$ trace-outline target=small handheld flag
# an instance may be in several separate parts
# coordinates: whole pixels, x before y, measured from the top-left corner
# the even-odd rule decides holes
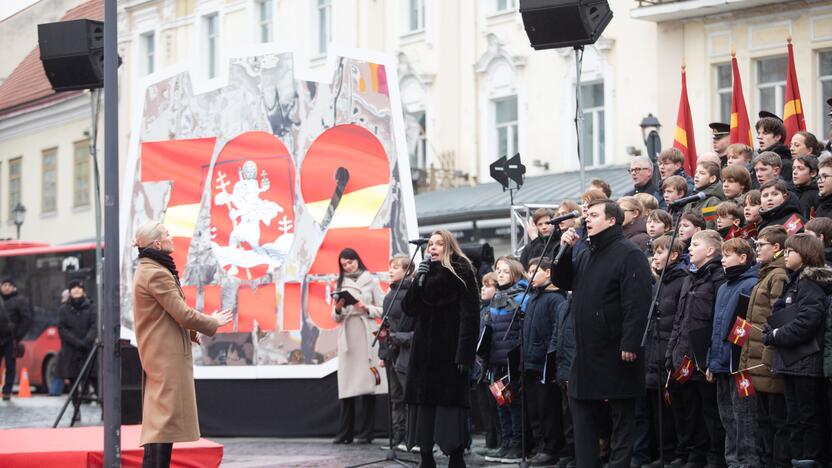
[[[793,214],[786,222],[784,226],[789,236],[796,234],[803,229],[804,225],[803,221],[800,218],[797,214]]]
[[[693,361],[689,356],[685,355],[678,369],[673,373],[673,379],[680,383],[684,383],[692,377],[693,373]]]
[[[756,224],[751,223],[741,228],[736,226],[732,226],[729,231],[726,235],[724,240],[729,240],[733,238],[741,238],[745,240],[756,238],[757,232]]]
[[[701,213],[705,221],[714,221],[718,218],[716,206],[710,206],[708,207],[704,207],[701,209]]]
[[[756,393],[752,383],[752,381],[747,372],[747,369],[734,375],[737,391],[741,398],[747,398],[752,396]]]
[[[750,335],[750,331],[753,326],[743,318],[738,316],[730,332],[727,337],[727,341],[737,346],[742,347],[747,341]]]

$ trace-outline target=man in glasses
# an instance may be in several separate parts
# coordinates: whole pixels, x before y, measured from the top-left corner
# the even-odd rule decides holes
[[[658,200],[662,198],[659,190],[653,182],[653,176],[654,172],[653,165],[648,156],[637,156],[631,161],[630,170],[630,175],[633,181],[634,189],[625,194],[625,196],[632,196],[638,193],[646,193],[654,196]]]

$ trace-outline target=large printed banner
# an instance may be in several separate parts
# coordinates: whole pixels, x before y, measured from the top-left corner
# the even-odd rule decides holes
[[[368,269],[384,279],[391,254],[408,253],[407,237],[415,237],[417,231],[395,67],[391,58],[354,51],[330,60],[325,77],[319,80],[298,80],[292,53],[255,55],[232,59],[222,84],[195,90],[189,72],[170,72],[145,84],[135,101],[134,127],[121,204],[121,311],[122,335],[133,340],[132,281],[137,252],[130,244],[137,227],[149,220],[162,220],[174,237],[175,257],[188,303],[207,314],[219,308],[233,307],[235,319],[212,338],[206,339],[194,352],[197,378],[311,378],[325,376],[335,369],[337,325],[331,318],[331,296],[338,273],[338,253],[348,246],[358,251]]]

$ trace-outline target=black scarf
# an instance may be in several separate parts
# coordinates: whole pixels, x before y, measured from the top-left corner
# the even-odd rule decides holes
[[[139,253],[138,258],[147,258],[155,261],[169,270],[174,277],[177,284],[181,286],[177,269],[173,259],[170,254],[151,247],[138,248]]]
[[[729,281],[733,281],[737,279],[751,268],[752,264],[740,264],[725,269],[725,278]]]

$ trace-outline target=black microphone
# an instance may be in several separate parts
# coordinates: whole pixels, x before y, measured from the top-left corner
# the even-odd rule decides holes
[[[559,264],[559,262],[569,248],[568,244],[562,244],[557,254],[552,263],[552,266],[555,266]]]
[[[420,272],[416,274],[418,275],[417,276],[416,280],[420,288],[424,286],[425,276],[426,276],[424,273]],[[430,264],[430,259],[428,263]]]
[[[577,210],[573,210],[573,211],[557,217],[555,217],[545,223],[552,225],[558,225],[563,221],[575,218],[580,217],[581,213]]]
[[[430,241],[429,240],[428,238],[421,238],[417,239],[409,240],[408,243],[418,246],[421,246],[426,244]]]
[[[708,196],[703,192],[698,192],[693,195],[675,200],[669,204],[669,207],[676,208],[681,207],[689,203],[704,200]]]

